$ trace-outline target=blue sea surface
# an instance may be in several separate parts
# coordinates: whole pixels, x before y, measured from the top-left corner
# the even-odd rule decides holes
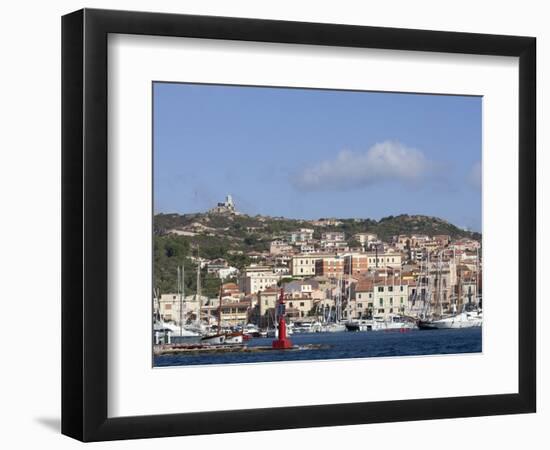
[[[294,345],[321,344],[324,348],[292,351],[279,350],[261,351],[248,353],[244,352],[205,354],[186,354],[155,356],[153,365],[157,367],[192,365],[229,364],[238,364],[281,361],[316,360],[427,355],[471,353],[478,353],[482,351],[482,328],[469,328],[467,329],[435,330],[409,330],[405,332],[395,331],[317,333],[294,334],[290,337]],[[249,346],[271,346],[272,338],[256,338],[245,342]]]

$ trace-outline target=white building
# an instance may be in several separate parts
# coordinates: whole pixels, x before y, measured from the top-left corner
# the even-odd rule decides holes
[[[231,195],[227,195],[225,201],[223,202],[218,202],[216,207],[212,208],[210,211],[211,213],[224,214],[238,214],[237,212]]]
[[[239,279],[239,287],[241,291],[246,294],[244,295],[255,294],[277,284],[281,278],[282,274],[274,272],[272,268],[267,266],[252,266],[246,268]]]
[[[289,241],[293,243],[299,243],[308,242],[312,240],[313,240],[313,235],[314,231],[313,229],[305,228],[301,228],[300,230],[294,231],[289,234]]]
[[[234,276],[238,275],[239,271],[237,268],[232,266],[230,266],[219,269],[217,273],[219,278],[222,280],[224,280],[230,277],[234,277]]]
[[[294,276],[298,276],[302,277],[307,276],[314,276],[316,272],[315,271],[316,260],[317,258],[313,255],[297,255],[292,257],[291,266],[291,274]]]

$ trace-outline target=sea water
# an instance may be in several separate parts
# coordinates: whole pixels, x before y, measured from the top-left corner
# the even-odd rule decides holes
[[[293,351],[277,350],[253,352],[244,352],[201,354],[186,354],[155,356],[154,361],[155,366],[203,365],[218,364],[239,364],[281,361],[314,360],[384,357],[471,353],[482,352],[482,328],[468,328],[466,329],[432,330],[407,330],[403,332],[399,330],[384,331],[317,333],[294,334],[289,337],[295,346],[311,344],[320,344],[323,348]],[[249,346],[271,346],[272,338],[255,338],[245,342]]]

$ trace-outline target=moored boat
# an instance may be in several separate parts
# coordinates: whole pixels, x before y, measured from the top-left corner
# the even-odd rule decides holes
[[[216,345],[224,344],[226,341],[226,335],[224,334],[215,334],[211,335],[207,335],[202,337],[200,342],[203,344]]]
[[[483,322],[483,314],[481,309],[469,309],[465,308],[462,312],[457,314],[444,317],[438,319],[426,320],[421,320],[418,325],[420,329],[457,329],[481,327]]]

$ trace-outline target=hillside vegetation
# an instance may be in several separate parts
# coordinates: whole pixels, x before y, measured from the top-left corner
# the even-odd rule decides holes
[[[208,259],[224,258],[233,266],[241,269],[251,262],[246,253],[267,251],[271,241],[285,236],[288,232],[302,228],[314,228],[314,238],[319,239],[323,231],[343,231],[349,243],[354,234],[361,232],[376,233],[381,240],[389,241],[393,235],[404,234],[450,235],[454,239],[462,237],[481,239],[481,234],[464,230],[442,219],[418,215],[403,215],[386,217],[379,220],[367,219],[337,219],[342,223],[337,226],[313,226],[310,221],[273,217],[204,213],[180,215],[176,214],[159,214],[154,216],[154,284],[162,293],[175,291],[177,266],[185,265],[185,278],[186,294],[194,293],[196,289],[196,264],[193,258],[197,256]],[[204,270],[201,273],[202,294],[215,297],[219,287],[219,280],[213,276],[208,276]],[[173,230],[194,230],[184,235],[173,234]]]

